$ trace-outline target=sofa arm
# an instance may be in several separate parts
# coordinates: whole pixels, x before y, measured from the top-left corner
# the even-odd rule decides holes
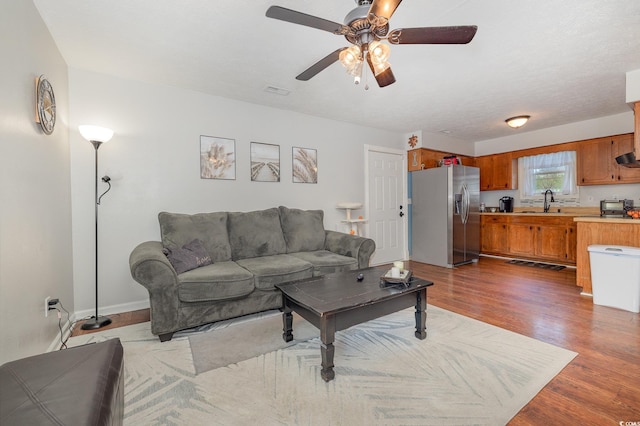
[[[130,256],[129,263],[131,274],[134,280],[146,288],[149,292],[151,313],[151,327],[153,335],[159,335],[175,331],[178,323],[178,309],[179,305],[178,288],[178,280],[176,272],[163,252],[163,245],[157,241],[149,241],[142,243],[135,247]]]
[[[352,257],[358,260],[358,266],[360,269],[369,267],[370,258],[375,250],[375,243],[372,239],[329,230],[325,230],[325,249],[332,252],[342,255]]]

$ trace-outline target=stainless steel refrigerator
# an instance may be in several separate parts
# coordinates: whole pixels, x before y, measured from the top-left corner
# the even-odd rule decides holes
[[[412,172],[412,189],[411,193],[412,207],[412,247],[411,260],[451,268],[455,266],[475,261],[479,258],[480,244],[479,187],[479,169],[475,167],[451,165]]]

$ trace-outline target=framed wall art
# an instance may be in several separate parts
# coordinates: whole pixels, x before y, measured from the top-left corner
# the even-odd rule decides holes
[[[251,142],[250,150],[251,160],[251,181],[262,182],[280,182],[280,149],[279,145],[261,143],[257,142]]]
[[[308,148],[292,147],[292,178],[294,183],[317,183],[318,166],[317,161],[317,150]]]
[[[236,180],[235,140],[231,139],[208,136],[200,136],[200,175],[202,179],[217,179]]]

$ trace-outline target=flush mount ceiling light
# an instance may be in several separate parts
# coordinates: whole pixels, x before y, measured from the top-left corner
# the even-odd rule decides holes
[[[519,128],[526,124],[530,118],[530,116],[528,115],[520,115],[522,116],[518,116],[512,117],[506,120],[505,121],[509,127],[514,128]]]

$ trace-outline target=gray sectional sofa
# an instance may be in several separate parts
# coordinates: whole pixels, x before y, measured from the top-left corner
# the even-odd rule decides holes
[[[151,331],[163,341],[170,340],[174,332],[212,322],[283,307],[282,296],[275,284],[346,270],[367,268],[376,245],[371,239],[323,229],[323,210],[303,210],[281,207],[250,212],[225,212],[203,213],[193,215],[161,212],[159,216],[161,241],[150,241],[139,244],[130,255],[130,269],[133,278],[149,291],[151,312]]]

